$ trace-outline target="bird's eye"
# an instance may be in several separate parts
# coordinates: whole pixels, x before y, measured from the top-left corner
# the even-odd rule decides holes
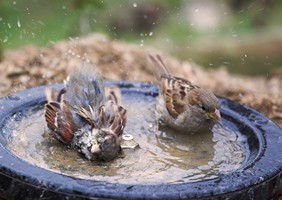
[[[204,111],[206,111],[206,108],[203,106],[201,106],[201,109]]]

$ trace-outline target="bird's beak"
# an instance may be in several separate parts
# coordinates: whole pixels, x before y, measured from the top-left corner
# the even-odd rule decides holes
[[[95,154],[99,154],[101,151],[101,149],[100,149],[98,144],[93,144],[90,151],[91,151],[91,153]]]
[[[209,117],[218,121],[222,120],[221,119],[221,117],[219,109],[217,109],[213,112],[209,112],[208,115]]]

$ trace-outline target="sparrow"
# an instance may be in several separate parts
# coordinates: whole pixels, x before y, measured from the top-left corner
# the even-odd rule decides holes
[[[158,80],[160,93],[158,97],[156,106],[157,116],[161,122],[170,127],[180,132],[188,132],[192,134],[211,130],[215,123],[221,120],[220,109],[219,103],[217,97],[210,91],[202,88],[198,86],[183,78],[172,76],[170,72],[169,72],[160,55],[149,55],[149,57],[154,66],[155,75]]]
[[[47,100],[45,107],[44,115],[47,126],[50,130],[49,134],[61,142],[77,149],[89,160],[108,161],[112,160],[117,157],[121,149],[120,145],[121,139],[126,123],[126,109],[119,104],[118,94],[116,93],[115,88],[109,88],[105,90],[102,76],[98,71],[95,66],[84,63],[82,66],[73,70],[64,83],[64,89],[58,90],[49,87],[45,92]]]

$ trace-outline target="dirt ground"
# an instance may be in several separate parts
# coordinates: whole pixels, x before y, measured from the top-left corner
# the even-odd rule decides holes
[[[267,116],[282,127],[282,69],[275,71],[267,77],[250,77],[234,75],[230,74],[223,68],[208,71],[199,66],[194,63],[184,62],[182,63],[172,57],[154,49],[149,49],[119,41],[112,41],[102,35],[97,34],[93,34],[84,37],[67,40],[52,44],[45,48],[41,48],[33,46],[27,46],[21,49],[8,52],[5,52],[0,63],[0,95],[2,97],[23,89],[56,82],[62,82],[67,76],[71,69],[80,65],[83,60],[90,61],[98,66],[106,79],[113,80],[127,80],[152,82],[156,81],[153,75],[152,66],[147,57],[148,54],[153,54],[157,53],[161,55],[172,72],[180,77],[184,77],[197,84],[204,87],[209,88],[218,95],[226,97],[254,108]]]

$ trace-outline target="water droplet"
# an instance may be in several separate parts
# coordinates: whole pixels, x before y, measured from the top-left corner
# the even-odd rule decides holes
[[[41,25],[45,25],[45,23],[40,20],[37,22]]]
[[[233,32],[232,35],[232,37],[237,37],[238,35],[237,34]]]
[[[133,7],[137,7],[137,4],[135,3],[133,3]]]
[[[144,40],[141,40],[141,42],[140,46],[143,47],[144,45]]]
[[[4,44],[5,43],[8,41],[8,37],[6,37],[2,40]]]
[[[21,24],[19,20],[17,21],[17,25],[20,29],[21,25]]]
[[[238,23],[239,24],[243,24],[244,22],[244,20],[243,20]]]
[[[152,36],[153,34],[153,32],[151,32],[150,31],[149,36]]]

